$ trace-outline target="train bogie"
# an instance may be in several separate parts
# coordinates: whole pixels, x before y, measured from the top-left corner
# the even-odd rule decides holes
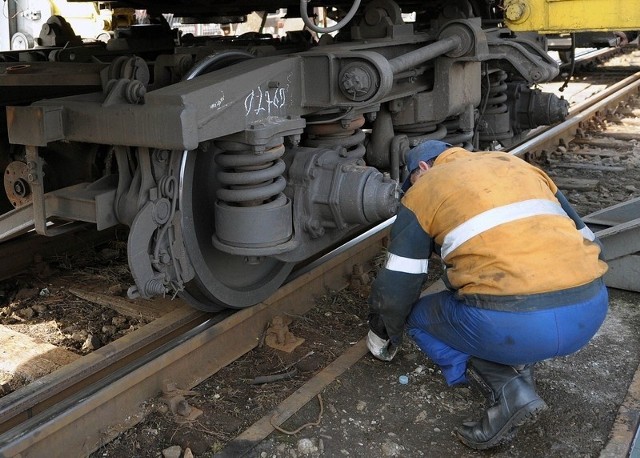
[[[397,183],[404,178],[404,156],[411,147],[432,138],[474,149],[505,147],[533,128],[562,120],[567,113],[566,102],[531,86],[557,76],[558,66],[546,53],[544,40],[535,34],[515,34],[502,26],[500,10],[485,2],[399,2],[375,0],[365,4],[336,4],[324,17],[336,19],[332,29],[310,23],[309,10],[302,14],[308,30],[288,31],[284,38],[267,35],[260,30],[233,37],[183,37],[169,26],[165,16],[151,16],[153,24],[124,27],[107,43],[37,49],[25,54],[5,53],[0,84],[11,85],[16,91],[2,95],[7,115],[7,133],[0,150],[8,210],[0,218],[0,240],[6,240],[31,228],[45,236],[65,229],[66,224],[50,225],[54,221],[95,223],[100,230],[119,223],[129,225],[128,258],[135,285],[129,289],[130,296],[181,295],[197,307],[212,311],[222,307],[246,307],[267,298],[286,278],[296,263],[311,258],[365,227],[395,214],[400,195]],[[282,6],[273,0],[254,2],[153,2],[153,10],[226,23],[255,10],[264,11]],[[43,84],[41,72],[56,76]],[[311,1],[309,8],[324,6]]]

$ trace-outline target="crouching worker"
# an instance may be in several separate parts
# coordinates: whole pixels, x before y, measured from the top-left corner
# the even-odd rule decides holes
[[[608,296],[602,278],[608,267],[599,259],[600,245],[552,181],[544,172],[509,154],[497,152],[472,152],[437,141],[428,141],[410,150],[407,157],[407,168],[410,173],[402,188],[406,191],[392,229],[387,260],[374,282],[369,300],[370,305],[368,347],[378,359],[388,361],[393,358],[401,341],[404,328],[426,355],[438,365],[450,386],[468,384],[481,388],[490,404],[479,421],[463,423],[456,431],[457,438],[473,449],[485,449],[505,443],[514,437],[517,427],[534,420],[548,406],[536,393],[533,378],[533,364],[544,359],[571,354],[586,345],[604,321],[608,305]],[[443,278],[448,290],[418,299],[432,252],[440,256],[446,268]]]

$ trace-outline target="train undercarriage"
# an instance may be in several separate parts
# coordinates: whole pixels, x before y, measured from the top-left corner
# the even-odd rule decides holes
[[[558,66],[546,53],[544,37],[529,33],[514,33],[502,26],[496,5],[483,2],[399,2],[374,0],[355,8],[336,6],[330,15],[340,28],[329,33],[325,26],[289,32],[281,39],[257,31],[234,37],[182,37],[158,14],[154,23],[124,27],[107,43],[43,47],[28,51],[2,53],[0,82],[7,126],[0,143],[0,166],[4,172],[4,197],[0,203],[0,239],[5,241],[33,229],[42,235],[54,235],[81,221],[95,224],[101,230],[121,223],[129,226],[128,259],[135,283],[128,296],[180,295],[202,310],[247,307],[265,299],[281,285],[296,264],[320,253],[353,234],[396,213],[406,151],[427,139],[439,139],[474,150],[502,148],[513,143],[535,127],[559,122],[567,115],[567,102],[534,87],[557,76]],[[274,2],[255,2],[248,10],[224,1],[211,21],[233,21],[253,10],[268,10]],[[206,5],[175,3],[171,7],[177,15],[204,17]]]

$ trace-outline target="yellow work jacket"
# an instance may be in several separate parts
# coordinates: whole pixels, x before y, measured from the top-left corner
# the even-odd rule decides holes
[[[564,290],[587,284],[601,277],[607,270],[606,264],[599,259],[600,246],[588,238],[577,227],[575,222],[567,214],[556,197],[557,187],[544,172],[520,159],[506,153],[496,152],[469,152],[461,148],[454,147],[442,153],[429,171],[420,176],[403,198],[402,203],[414,214],[423,230],[433,239],[447,268],[446,277],[451,287],[461,295],[487,295],[500,296],[527,295]]]

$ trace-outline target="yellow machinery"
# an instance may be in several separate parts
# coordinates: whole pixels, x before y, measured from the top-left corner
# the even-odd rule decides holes
[[[551,33],[589,31],[607,31],[640,30],[640,1],[636,0],[504,0],[504,14],[505,22],[509,29],[516,31],[536,31],[540,33]]]
[[[36,43],[42,28],[52,16],[63,16],[71,26],[76,34],[84,39],[96,39],[106,41],[109,37],[109,32],[112,28],[112,11],[101,7],[100,2],[69,2],[65,0],[14,0],[5,2],[3,14],[0,18],[0,49],[8,49],[19,50],[32,48]]]
[[[76,33],[84,38],[92,38],[104,40],[108,40],[108,31],[111,30],[111,10],[101,8],[98,2],[85,3],[83,2],[69,2],[65,0],[51,0],[52,14],[64,17],[71,25]]]

